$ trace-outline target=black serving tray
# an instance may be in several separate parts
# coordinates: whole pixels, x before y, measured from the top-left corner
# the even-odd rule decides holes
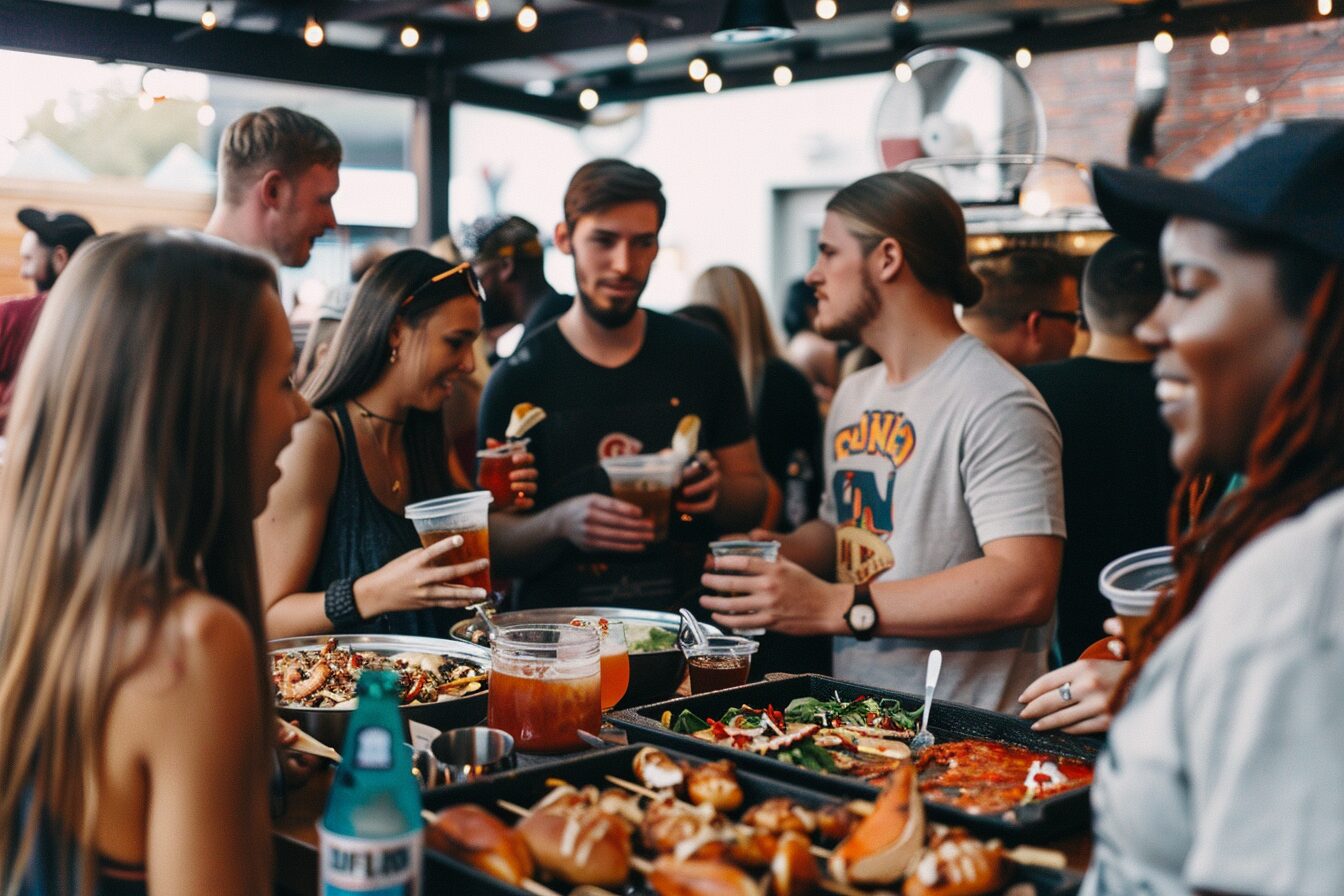
[[[811,674],[779,677],[739,687],[637,707],[608,715],[608,720],[626,730],[631,739],[710,756],[733,758],[740,768],[794,782],[825,792],[870,800],[877,792],[876,786],[852,777],[815,772],[772,758],[672,732],[660,723],[665,711],[675,719],[684,708],[703,718],[720,718],[726,710],[746,704],[759,709],[771,705],[780,710],[799,697],[850,700],[863,696],[896,698],[911,711],[922,705],[922,697]],[[1090,787],[1083,787],[1020,807],[1000,815],[979,815],[926,799],[927,814],[935,820],[965,827],[984,837],[999,837],[1010,843],[1039,843],[1087,827],[1090,822]],[[1015,745],[1032,750],[1093,761],[1101,743],[1095,739],[1031,730],[1027,723],[1016,717],[936,699],[929,729],[940,742],[976,738]]]
[[[480,780],[424,792],[424,806],[432,811],[464,803],[475,803],[512,824],[517,818],[497,806],[497,799],[528,807],[538,802],[550,789],[549,779],[561,779],[577,787],[591,784],[603,789],[612,786],[603,776],[610,775],[637,782],[632,769],[633,758],[641,747],[633,746],[594,751],[577,757],[532,768],[497,774]],[[452,882],[452,896],[519,896],[526,893],[447,856],[426,849],[427,879]],[[748,807],[774,796],[786,796],[810,808],[844,801],[815,788],[781,781],[739,768],[737,774]],[[1072,872],[1029,866],[1016,866],[1009,885],[1024,883],[1032,885],[1036,896],[1075,896],[1082,878]],[[674,758],[698,765],[706,760],[674,750],[665,751]],[[545,883],[562,894],[568,892],[565,884]]]

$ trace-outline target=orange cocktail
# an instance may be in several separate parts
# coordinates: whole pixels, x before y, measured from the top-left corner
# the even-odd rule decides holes
[[[600,634],[601,708],[605,712],[614,708],[624,696],[629,686],[630,676],[629,654],[622,622],[595,616],[578,616],[571,620],[571,626],[595,628]]]
[[[520,752],[551,753],[578,750],[584,746],[578,732],[584,730],[596,733],[601,727],[601,693],[600,640],[596,628],[556,624],[506,626],[492,639],[490,684],[488,700],[488,724],[512,734]]]

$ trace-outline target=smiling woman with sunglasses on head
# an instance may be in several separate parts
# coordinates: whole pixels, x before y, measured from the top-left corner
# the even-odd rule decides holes
[[[403,516],[405,505],[454,492],[447,467],[441,409],[456,380],[474,370],[472,347],[482,328],[480,284],[468,264],[453,266],[420,250],[401,250],[374,266],[360,283],[327,357],[303,389],[317,413],[295,430],[293,446],[281,457],[282,476],[256,529],[268,634],[273,637],[330,632],[369,632],[443,636],[462,608],[487,596],[482,590],[454,583],[488,564],[484,559],[440,566],[441,558],[462,542],[455,536],[423,550],[413,524]],[[535,469],[515,471],[515,490],[531,495]]]

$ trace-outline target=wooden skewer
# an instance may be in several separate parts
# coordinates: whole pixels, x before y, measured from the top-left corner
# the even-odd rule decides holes
[[[611,775],[605,775],[606,781],[644,797],[652,799],[660,798],[660,793]],[[819,858],[828,859],[832,851],[813,844],[809,844],[809,850],[811,854]],[[743,823],[735,823],[735,827],[741,831],[749,831],[754,830],[750,825]],[[693,805],[677,798],[677,804],[691,808],[695,808]]]
[[[561,894],[530,878],[524,878],[519,885],[534,896],[561,896]],[[421,814],[426,822],[433,823],[437,816],[432,812],[426,809],[422,809]],[[597,893],[589,891],[594,896],[616,896],[603,890]]]

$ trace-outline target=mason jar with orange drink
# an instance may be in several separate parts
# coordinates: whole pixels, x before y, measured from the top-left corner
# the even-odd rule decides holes
[[[579,731],[599,732],[602,713],[600,639],[597,628],[562,624],[534,624],[503,627],[491,643],[492,664],[488,695],[488,726],[506,731],[514,737],[518,751],[536,753],[561,753],[584,748]]]

